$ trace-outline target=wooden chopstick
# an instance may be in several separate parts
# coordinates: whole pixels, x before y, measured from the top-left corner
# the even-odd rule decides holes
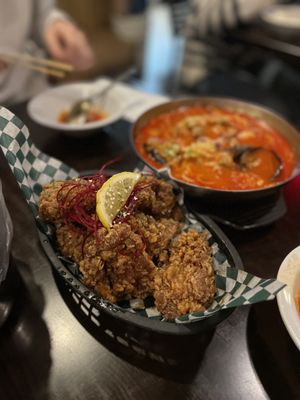
[[[17,62],[29,68],[39,72],[60,78],[65,77],[66,73],[74,70],[72,65],[57,61],[43,58],[35,57],[26,54],[10,52],[0,52],[0,58],[10,63],[13,62]]]
[[[24,64],[24,66],[29,68],[33,70],[44,74],[47,75],[59,78],[63,78],[66,76],[66,72],[65,71],[61,71],[45,67],[36,66],[31,64]]]
[[[56,69],[59,69],[68,72],[74,71],[74,67],[72,65],[65,63],[49,59],[37,57],[32,56],[28,54],[13,52],[0,52],[0,58],[3,57],[18,61],[22,61],[34,64],[38,64]]]

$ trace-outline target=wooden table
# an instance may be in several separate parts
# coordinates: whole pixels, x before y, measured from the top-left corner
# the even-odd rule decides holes
[[[0,329],[0,398],[4,400],[38,399],[60,400],[125,399],[151,400],[156,399],[229,399],[295,399],[300,397],[300,354],[290,338],[280,317],[276,300],[236,310],[212,332],[183,338],[140,331],[133,332],[133,328],[103,314],[100,328],[93,324],[76,302],[61,279],[52,268],[41,247],[32,215],[27,206],[2,154],[0,158],[0,175],[6,200],[14,225],[14,237],[8,276],[0,291],[0,305],[10,311],[5,323]],[[98,168],[106,161],[116,155],[124,155],[120,166],[126,170],[135,167],[137,159],[130,145],[128,133],[98,132],[89,138],[75,139],[39,126],[32,122],[27,115],[25,104],[13,107],[13,111],[28,125],[34,142],[43,151],[62,160],[80,171]],[[293,196],[287,196],[288,211],[284,217],[271,226],[245,232],[225,230],[227,234],[240,253],[246,270],[263,277],[275,277],[280,264],[286,255],[300,243],[300,227],[299,184]]]

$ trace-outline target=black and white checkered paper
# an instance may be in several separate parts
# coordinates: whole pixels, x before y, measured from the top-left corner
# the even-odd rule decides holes
[[[38,201],[43,185],[54,180],[63,180],[78,176],[78,172],[58,160],[43,153],[33,144],[28,130],[21,120],[3,106],[0,110],[0,146],[33,214],[36,219],[38,228],[47,236],[46,224],[41,223],[38,216]],[[212,251],[214,268],[216,273],[216,280],[217,292],[212,305],[204,312],[196,312],[176,318],[175,323],[185,323],[194,322],[208,317],[223,309],[231,308],[273,299],[276,295],[285,285],[274,279],[263,279],[231,266],[225,253],[221,251],[212,233],[208,231],[208,238]],[[146,317],[163,320],[163,318],[155,307],[153,299],[136,299],[117,305],[113,305],[100,298],[80,282],[80,276],[76,271],[76,267],[61,256],[58,249],[53,248],[53,253],[58,259],[53,264],[60,274],[76,291],[89,300],[100,307],[109,307],[117,311],[137,313]],[[186,224],[201,231],[207,229],[195,218],[194,214],[186,213]]]

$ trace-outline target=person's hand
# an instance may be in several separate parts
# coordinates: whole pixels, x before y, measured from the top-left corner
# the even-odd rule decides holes
[[[94,64],[94,54],[83,32],[72,23],[70,21],[58,20],[49,25],[45,30],[43,35],[46,46],[50,54],[54,59],[71,64],[77,70],[85,70],[91,68]]]
[[[0,59],[0,73],[4,71],[6,69],[7,69],[8,66],[6,62]]]

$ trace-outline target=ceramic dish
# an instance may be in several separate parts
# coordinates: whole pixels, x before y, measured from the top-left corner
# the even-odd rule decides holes
[[[89,122],[75,125],[67,123],[60,122],[59,117],[62,112],[68,111],[74,102],[89,96],[104,88],[110,81],[106,79],[101,79],[94,82],[86,83],[76,83],[63,85],[51,88],[33,98],[28,104],[27,110],[31,118],[36,122],[44,126],[58,130],[63,131],[67,134],[73,136],[85,136],[87,132],[103,127],[112,123],[121,117],[128,105],[128,101],[122,92],[116,87],[112,88],[101,100],[97,106],[99,106],[99,110],[103,111],[108,116],[103,119],[93,122]]]
[[[300,6],[295,4],[287,4],[285,5],[273,5],[265,9],[262,13],[260,17],[261,21],[269,28],[279,33],[289,33],[291,34],[300,32]]]
[[[279,309],[282,319],[290,335],[298,349],[300,350],[300,315],[297,309],[296,302],[296,298],[299,294],[300,288],[300,246],[289,253],[282,263],[278,272],[277,279],[287,285],[278,295],[277,298]]]
[[[235,99],[218,97],[200,97],[198,98],[190,98],[171,101],[152,108],[141,115],[133,125],[131,138],[133,146],[139,158],[143,160],[147,165],[161,175],[172,179],[184,189],[186,194],[199,198],[206,199],[210,201],[220,201],[235,202],[246,201],[272,195],[277,192],[285,184],[299,174],[300,170],[300,136],[296,130],[284,119],[270,110],[255,104]],[[243,190],[230,190],[211,188],[190,183],[184,181],[173,177],[169,168],[164,166],[158,169],[149,164],[145,158],[140,153],[135,144],[136,139],[146,124],[154,118],[167,112],[174,111],[182,107],[196,106],[201,105],[217,106],[232,111],[242,112],[263,121],[273,128],[285,138],[291,146],[296,156],[297,164],[290,177],[273,185],[257,189]]]

